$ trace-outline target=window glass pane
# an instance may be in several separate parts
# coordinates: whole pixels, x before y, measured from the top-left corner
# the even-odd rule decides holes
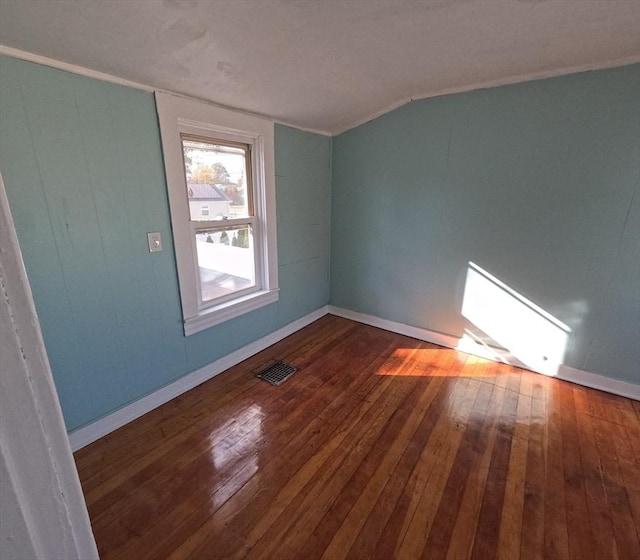
[[[249,185],[251,178],[247,176],[250,163],[250,154],[248,145],[230,143],[187,135],[181,136],[190,213],[190,220],[221,220],[246,217],[252,215]],[[204,204],[207,208],[207,214],[201,212]]]
[[[251,226],[247,225],[231,228],[217,228],[204,230],[196,232],[196,242],[202,301],[207,302],[255,286],[255,264]]]

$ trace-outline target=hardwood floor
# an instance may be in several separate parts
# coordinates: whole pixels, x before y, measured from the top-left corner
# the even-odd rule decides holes
[[[328,315],[303,330],[75,454],[101,559],[340,559],[516,559],[640,559],[640,403],[453,351]],[[301,368],[298,373],[276,389],[252,374],[273,359],[283,359]]]

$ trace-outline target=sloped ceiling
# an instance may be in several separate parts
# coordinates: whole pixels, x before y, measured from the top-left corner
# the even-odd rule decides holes
[[[640,0],[115,0],[0,0],[0,44],[145,84],[270,117],[300,127],[331,133],[340,132],[412,99],[592,68],[620,65],[640,60]]]

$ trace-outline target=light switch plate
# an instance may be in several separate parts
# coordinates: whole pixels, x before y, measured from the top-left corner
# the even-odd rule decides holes
[[[147,233],[149,252],[153,253],[162,251],[162,245],[161,236],[160,232],[155,232],[151,233]]]

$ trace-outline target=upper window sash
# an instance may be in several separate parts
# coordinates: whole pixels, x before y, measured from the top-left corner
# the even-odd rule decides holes
[[[196,158],[199,154],[201,158],[203,153],[212,152],[218,154],[226,154],[226,158],[214,158],[218,159],[227,159],[226,163],[232,173],[237,173],[238,155],[242,158],[243,164],[241,174],[236,180],[241,180],[245,199],[243,203],[235,206],[236,211],[240,208],[242,213],[235,216],[255,216],[254,201],[255,196],[253,178],[253,167],[259,163],[252,158],[252,143],[234,141],[218,137],[189,134],[181,132],[180,139],[183,150],[183,163],[185,178],[187,185],[187,196],[190,197],[190,190],[189,185],[196,184],[202,184],[202,178],[194,178],[191,173],[202,169],[208,166],[205,162]],[[186,163],[187,158],[195,158],[196,162],[188,169]],[[186,150],[191,150],[188,156]]]

